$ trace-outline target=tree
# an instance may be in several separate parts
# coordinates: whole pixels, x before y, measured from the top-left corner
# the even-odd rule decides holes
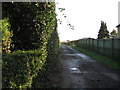
[[[98,35],[98,39],[110,38],[109,37],[109,30],[108,32],[107,27],[106,22],[105,24],[102,20],[101,22],[101,26],[100,29],[98,33],[100,33]]]
[[[116,37],[117,35],[116,29],[115,31],[113,28],[113,30],[110,34],[111,37]]]

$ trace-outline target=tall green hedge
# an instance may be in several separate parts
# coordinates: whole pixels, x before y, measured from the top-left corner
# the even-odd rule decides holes
[[[55,3],[53,2],[15,2],[13,3],[9,2],[6,2],[2,3],[3,16],[3,20],[7,18],[9,19],[10,27],[10,28],[9,32],[12,33],[10,45],[10,49],[11,53],[5,54],[7,53],[3,53],[3,58],[2,56],[3,64],[3,76],[2,80],[3,84],[3,88],[24,88],[31,87],[32,82],[33,78],[35,78],[40,70],[43,69],[43,65],[47,62],[57,59],[59,50],[59,39],[56,28],[57,26],[57,22],[55,10]],[[4,22],[3,25],[5,24]]]

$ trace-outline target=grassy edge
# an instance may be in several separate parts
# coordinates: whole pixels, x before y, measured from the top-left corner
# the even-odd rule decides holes
[[[86,54],[87,55],[88,55],[94,59],[102,63],[107,65],[108,66],[112,68],[120,71],[120,62],[119,62],[116,60],[114,60],[110,58],[99,54],[85,49],[78,47],[74,46],[70,46],[73,47],[75,49],[80,51]]]

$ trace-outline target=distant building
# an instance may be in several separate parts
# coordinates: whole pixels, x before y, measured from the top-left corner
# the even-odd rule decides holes
[[[120,24],[116,26],[118,29],[118,37],[120,37]]]

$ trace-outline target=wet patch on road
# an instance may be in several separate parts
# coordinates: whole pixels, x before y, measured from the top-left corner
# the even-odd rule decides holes
[[[78,59],[81,58],[83,60],[85,60],[89,62],[97,62],[91,58],[90,57],[85,55],[86,54],[80,53],[75,53],[73,54],[65,54],[65,55],[73,57],[77,57]]]
[[[72,73],[81,73],[81,72],[78,68],[72,67],[70,69],[71,74]]]

